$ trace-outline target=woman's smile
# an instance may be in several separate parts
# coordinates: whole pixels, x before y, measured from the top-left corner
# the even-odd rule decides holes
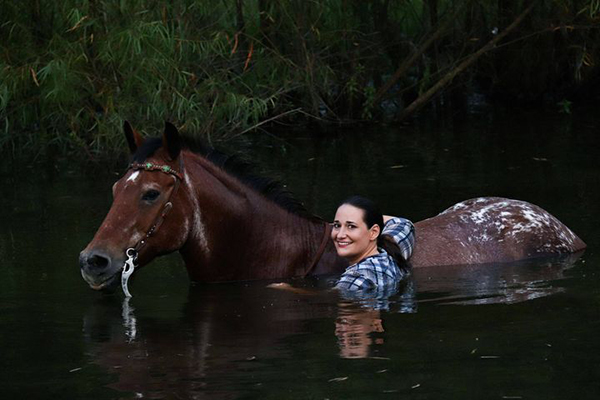
[[[352,244],[352,242],[344,241],[334,241],[336,248],[337,251],[340,256],[344,257],[344,252],[348,250],[349,246],[353,245]]]
[[[371,255],[378,253],[376,244],[376,240],[379,232],[379,227],[375,225],[369,229],[364,221],[364,211],[347,203],[337,209],[331,236],[336,248],[338,255],[346,259],[353,264]]]

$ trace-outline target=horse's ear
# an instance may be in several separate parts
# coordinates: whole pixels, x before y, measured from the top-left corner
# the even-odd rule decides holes
[[[144,140],[140,134],[136,130],[132,128],[131,124],[125,120],[123,128],[131,154],[135,153],[135,152],[142,144]]]
[[[168,122],[165,122],[165,128],[163,136],[163,146],[167,151],[171,160],[174,160],[178,157],[181,150],[181,142],[179,134],[177,128],[172,124]]]

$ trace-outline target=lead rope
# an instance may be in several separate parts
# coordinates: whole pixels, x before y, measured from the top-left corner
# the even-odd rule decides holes
[[[121,278],[121,283],[122,289],[127,299],[131,298],[132,296],[128,288],[128,280],[134,272],[138,265],[138,256],[140,251],[146,243],[146,242],[160,227],[173,206],[170,200],[176,193],[183,178],[182,174],[183,170],[183,159],[180,155],[179,160],[181,172],[177,172],[168,166],[162,166],[153,164],[148,162],[143,164],[135,163],[131,164],[130,169],[136,170],[141,169],[149,171],[158,171],[169,174],[175,177],[175,186],[169,196],[169,197],[156,221],[150,228],[143,239],[138,242],[136,246],[126,250],[127,259],[124,263]]]
[[[332,228],[332,224],[328,223],[325,223],[324,235],[323,236],[319,247],[312,262],[309,267],[304,274],[304,278],[314,269],[320,260],[323,254],[329,239],[331,235]]]

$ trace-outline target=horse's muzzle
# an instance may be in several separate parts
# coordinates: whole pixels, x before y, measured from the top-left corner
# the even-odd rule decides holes
[[[124,260],[122,259],[116,259],[101,251],[95,250],[85,250],[80,253],[79,262],[82,276],[92,289],[99,290],[113,291],[118,286]]]

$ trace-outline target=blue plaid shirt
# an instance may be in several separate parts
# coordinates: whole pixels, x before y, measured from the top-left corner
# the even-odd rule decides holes
[[[400,269],[392,257],[382,248],[378,248],[379,254],[368,257],[355,264],[348,267],[340,278],[335,287],[342,290],[374,290],[379,291],[389,288],[395,287],[408,273]],[[390,236],[398,245],[405,260],[408,260],[412,253],[414,247],[415,239],[414,226],[409,220],[397,217],[389,220],[385,225],[382,234]]]

